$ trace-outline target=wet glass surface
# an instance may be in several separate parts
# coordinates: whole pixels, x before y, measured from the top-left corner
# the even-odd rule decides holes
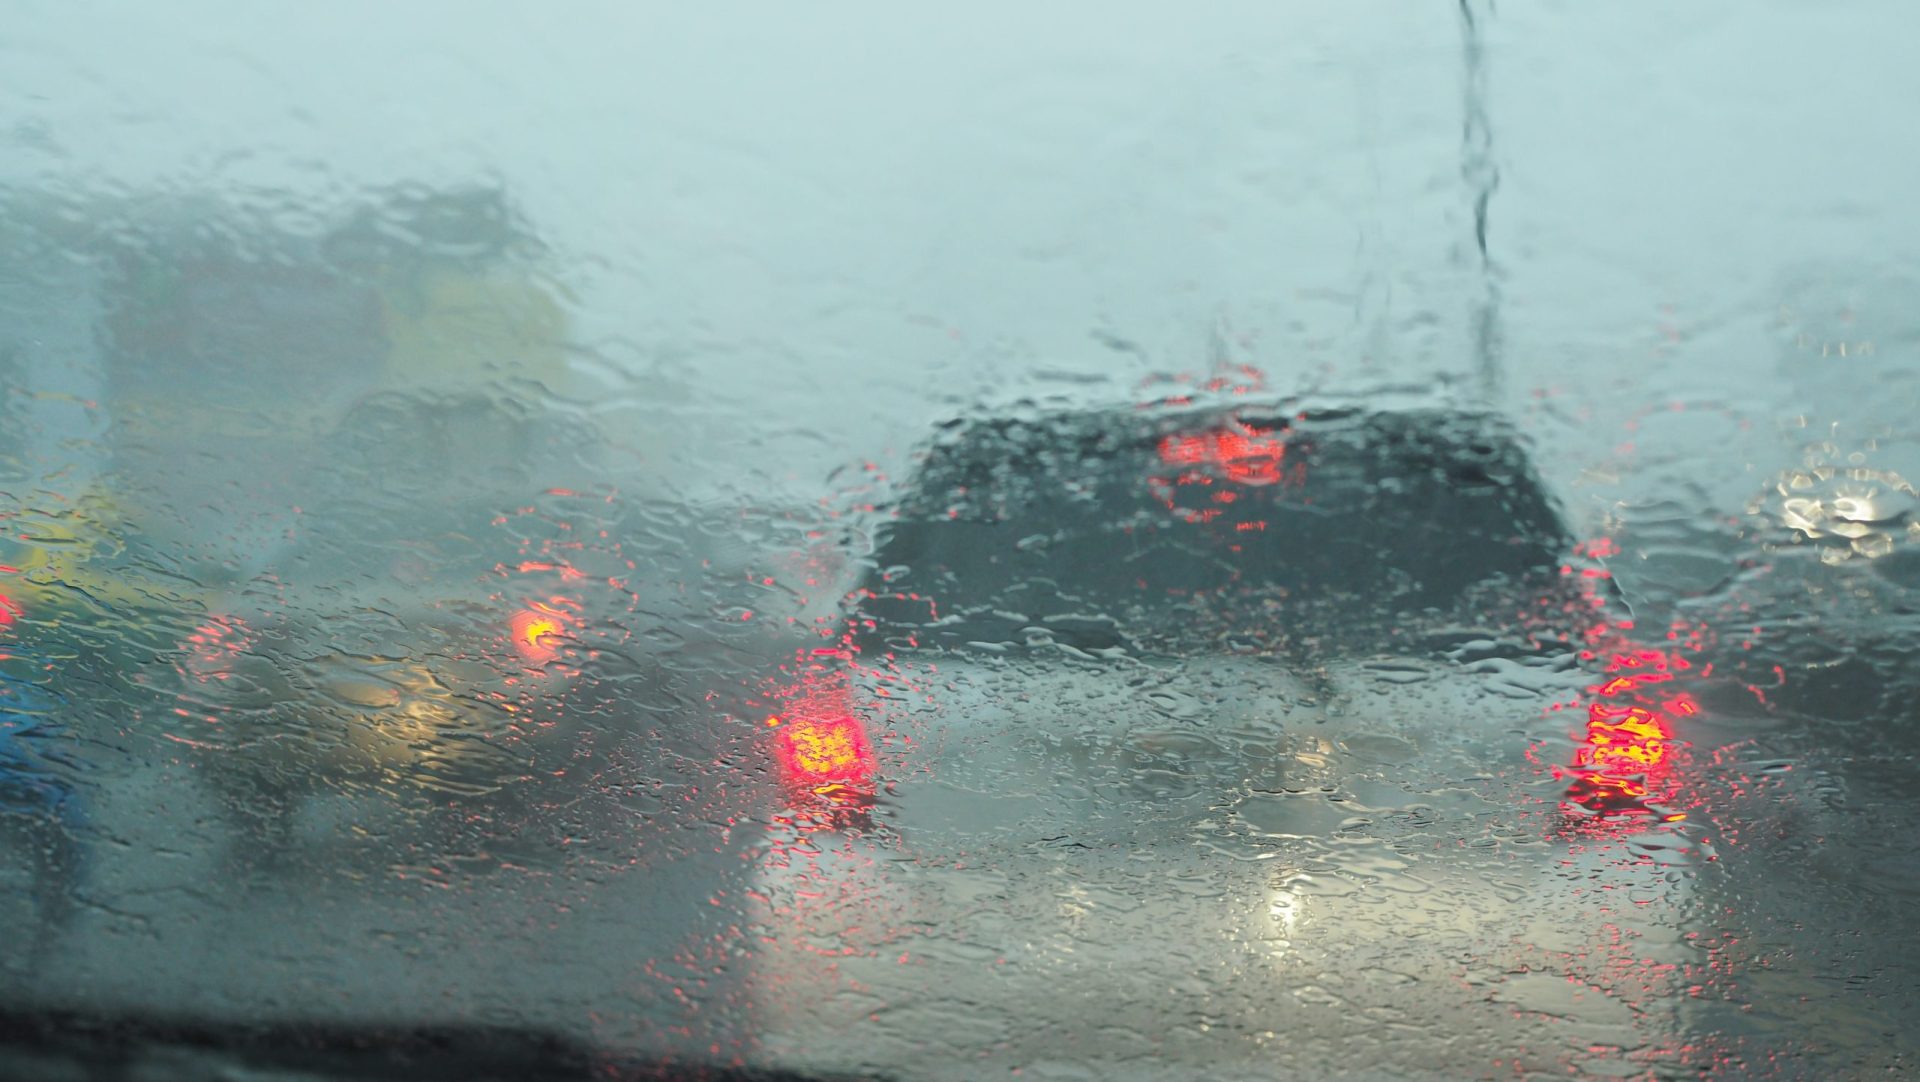
[[[1342,5],[814,10],[126,5],[107,21],[51,3],[15,5],[0,53],[0,445],[0,1077],[888,1078],[1856,1077],[1914,1063],[1917,597],[1920,586],[1920,227],[1908,8],[1888,1],[1628,9],[1466,3],[1407,12]]]

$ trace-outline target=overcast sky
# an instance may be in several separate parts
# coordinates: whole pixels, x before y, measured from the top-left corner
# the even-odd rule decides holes
[[[870,417],[876,443],[903,439],[952,404],[1048,389],[1066,375],[1129,387],[1144,372],[1204,366],[1212,327],[1226,326],[1242,355],[1291,386],[1338,386],[1473,370],[1474,314],[1487,286],[1471,249],[1473,186],[1462,170],[1466,51],[1455,5],[991,3],[907,13],[894,4],[313,4],[206,1],[192,4],[16,4],[0,43],[9,94],[0,109],[0,179],[19,188],[206,191],[274,206],[343,203],[395,182],[503,184],[554,249],[578,336],[623,366],[675,357],[677,378],[699,393],[740,395],[748,416]],[[1905,54],[1913,17],[1899,0],[1645,5],[1506,5],[1482,18],[1491,163],[1499,176],[1488,211],[1509,405],[1547,388],[1593,400],[1639,394],[1653,376],[1667,395],[1790,395],[1771,318],[1807,290],[1883,319],[1920,248],[1920,153],[1911,119],[1920,73]],[[1139,345],[1145,358],[1101,345],[1095,332]]]

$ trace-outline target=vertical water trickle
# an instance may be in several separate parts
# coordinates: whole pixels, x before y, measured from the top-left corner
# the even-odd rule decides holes
[[[1466,258],[1477,267],[1477,279],[1470,288],[1469,332],[1473,357],[1473,383],[1477,396],[1491,406],[1502,389],[1502,336],[1498,266],[1491,253],[1489,241],[1490,204],[1501,180],[1493,149],[1493,132],[1487,105],[1487,69],[1483,23],[1494,13],[1493,0],[1459,0],[1463,66],[1463,112],[1460,173],[1472,203],[1474,247]]]

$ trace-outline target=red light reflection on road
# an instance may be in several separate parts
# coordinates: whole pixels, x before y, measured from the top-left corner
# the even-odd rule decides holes
[[[10,627],[17,621],[24,611],[20,604],[4,593],[0,593],[0,628]]]

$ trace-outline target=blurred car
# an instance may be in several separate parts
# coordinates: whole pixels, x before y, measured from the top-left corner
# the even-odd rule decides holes
[[[1614,1069],[1676,1053],[1678,1023],[1647,974],[1677,972],[1686,866],[1700,857],[1687,820],[1685,729],[1699,712],[1685,649],[1643,646],[1611,598],[1601,553],[1574,540],[1511,428],[1491,415],[1436,410],[1388,411],[1234,399],[957,420],[936,437],[892,511],[835,637],[799,655],[769,695],[763,732],[787,802],[753,876],[751,1003],[769,1064],[907,1078],[1262,1076],[1458,1077],[1578,1064]]]
[[[304,804],[335,795],[356,806],[306,825],[309,840],[338,834],[342,814],[365,834],[372,803],[418,804],[424,794],[486,795],[530,776],[537,734],[548,731],[597,620],[628,598],[579,588],[577,564],[507,521],[579,477],[602,441],[556,397],[567,390],[565,313],[537,272],[538,244],[497,189],[454,191],[404,190],[297,225],[192,200],[106,202],[78,216],[59,206],[13,205],[29,237],[51,238],[68,253],[67,296],[7,299],[39,315],[13,355],[25,413],[2,447],[21,475],[52,479],[0,508],[0,597],[36,646],[106,672],[135,699],[171,677],[178,700],[156,723],[184,747],[256,850],[291,845]],[[126,715],[98,719],[105,728],[132,723]]]

